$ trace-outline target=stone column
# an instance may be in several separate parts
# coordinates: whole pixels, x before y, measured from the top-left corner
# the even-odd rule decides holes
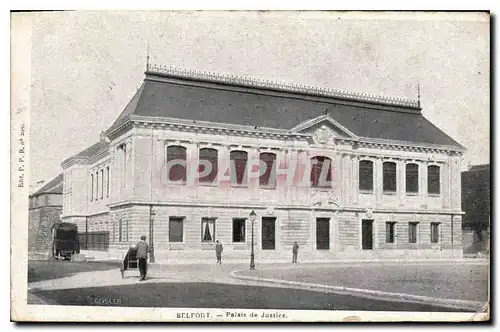
[[[375,180],[374,187],[376,202],[376,206],[380,205],[382,201],[383,189],[383,165],[382,160],[381,158],[377,158],[374,163],[374,176]]]
[[[404,202],[405,193],[406,189],[406,165],[405,160],[402,160],[402,159],[397,161],[397,194],[399,203],[401,206]]]

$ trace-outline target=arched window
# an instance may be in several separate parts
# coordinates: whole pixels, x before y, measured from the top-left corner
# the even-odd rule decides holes
[[[388,192],[395,192],[397,187],[397,183],[396,176],[397,172],[396,163],[392,162],[384,162],[383,165],[383,191]]]
[[[214,182],[217,176],[218,172],[218,152],[216,149],[208,148],[203,148],[199,150],[199,164],[198,171],[200,175],[199,182],[210,183]],[[206,166],[211,172],[207,174],[205,171]],[[202,176],[202,174],[206,174]]]
[[[247,152],[243,151],[236,151],[230,151],[230,174],[231,184],[241,185],[246,183],[246,173],[247,161],[248,157]]]
[[[369,191],[373,191],[373,162],[368,160],[361,160],[359,163],[359,188],[360,190]]]
[[[331,166],[332,162],[330,158],[323,156],[318,156],[311,158],[311,168],[310,179],[312,187],[331,187]]]
[[[427,167],[428,175],[428,193],[431,194],[440,194],[440,167],[435,165],[431,165]]]
[[[406,192],[409,193],[418,193],[419,182],[418,178],[419,178],[419,168],[417,164],[406,164]]]
[[[186,181],[186,148],[181,146],[167,146],[167,161],[168,181]]]
[[[276,154],[272,153],[260,153],[260,162],[265,168],[265,172],[262,168],[259,180],[260,186],[265,186],[274,187],[276,183]]]

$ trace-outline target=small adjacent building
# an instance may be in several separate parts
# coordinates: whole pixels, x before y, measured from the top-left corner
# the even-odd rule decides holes
[[[476,254],[480,252],[484,252],[489,251],[490,229],[491,188],[490,172],[491,172],[489,164],[471,166],[468,170],[462,173],[462,208],[465,213],[463,219],[464,249],[464,253],[469,254]]]
[[[63,174],[62,172],[46,184],[29,196],[29,231],[28,248],[30,254],[37,254],[50,255],[52,244],[52,226],[60,220],[63,208]]]
[[[299,260],[309,260],[462,257],[462,224],[460,163],[464,148],[423,116],[419,101],[382,97],[208,73],[149,66],[142,85],[110,128],[101,134],[101,139],[86,150],[64,161],[63,220],[77,224],[80,230],[92,236],[87,249],[119,257],[142,235],[146,235],[154,248],[155,261],[195,260],[214,259],[214,242],[219,239],[223,244],[225,259],[248,259],[253,242],[256,260],[290,261],[293,242],[300,245]],[[253,210],[258,217],[253,221],[248,217]]]

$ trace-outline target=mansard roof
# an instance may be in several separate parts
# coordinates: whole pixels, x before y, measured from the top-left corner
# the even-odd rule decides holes
[[[77,154],[67,159],[62,162],[63,167],[64,169],[64,165],[69,163],[70,161],[75,160],[81,160],[88,161],[102,152],[107,151],[109,144],[106,140],[102,140],[98,142],[85,149]]]
[[[63,192],[63,173],[60,173],[54,178],[31,195],[31,197],[36,196],[43,194],[62,194]]]
[[[326,114],[357,136],[367,138],[382,139],[457,147],[463,150],[463,147],[424,117],[421,112],[420,103],[416,101],[351,93],[340,91],[278,83],[245,78],[219,75],[201,72],[178,70],[153,65],[148,71],[141,87],[115,122],[106,133],[110,134],[133,115],[154,118],[171,118],[286,130],[291,130],[299,124]]]

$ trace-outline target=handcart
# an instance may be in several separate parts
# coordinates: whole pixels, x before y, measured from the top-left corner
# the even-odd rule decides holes
[[[137,252],[137,250],[133,247],[131,247],[128,251],[124,258],[122,265],[120,269],[122,278],[125,278],[125,271],[137,271],[140,275],[139,270],[138,260],[136,256]]]

